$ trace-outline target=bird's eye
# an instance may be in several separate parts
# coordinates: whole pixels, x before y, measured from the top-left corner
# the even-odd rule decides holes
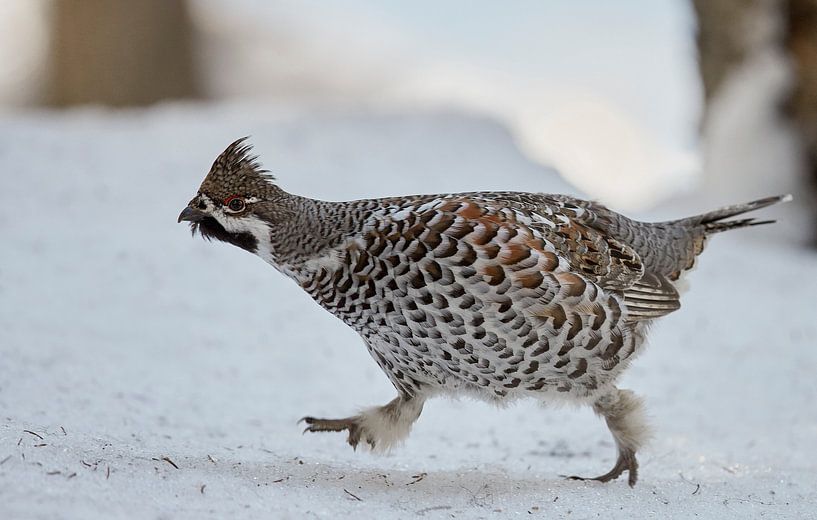
[[[235,212],[239,212],[245,210],[245,202],[242,198],[238,197],[230,197],[226,203],[230,211]]]

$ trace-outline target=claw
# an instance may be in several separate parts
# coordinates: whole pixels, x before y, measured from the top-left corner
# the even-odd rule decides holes
[[[637,476],[638,464],[634,453],[630,452],[621,452],[619,455],[615,465],[608,473],[595,477],[583,477],[574,475],[565,477],[569,480],[575,480],[586,481],[591,480],[605,483],[618,478],[624,471],[628,471],[628,485],[633,488],[637,481]]]
[[[315,418],[310,416],[305,416],[298,420],[296,424],[300,424],[305,422],[308,426],[302,431],[302,435],[308,432],[314,432],[318,431],[313,428],[313,423],[315,420]]]
[[[305,416],[297,423],[305,422],[308,426],[303,430],[302,434],[309,432],[333,432],[348,431],[347,443],[356,451],[357,447],[362,440],[374,449],[376,444],[376,441],[369,432],[364,431],[359,424],[359,417],[349,417],[342,419],[322,419],[309,416]]]
[[[324,419],[307,416],[298,421],[298,424],[304,421],[308,425],[307,430],[311,432],[323,432],[327,431],[336,432],[351,429],[354,425],[353,418],[341,419]]]

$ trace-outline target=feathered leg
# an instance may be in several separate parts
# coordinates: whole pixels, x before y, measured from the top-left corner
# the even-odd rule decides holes
[[[614,389],[613,391],[597,399],[593,406],[595,412],[604,418],[614,438],[618,452],[617,462],[610,471],[602,475],[591,478],[572,476],[567,478],[578,480],[595,480],[605,482],[618,478],[625,470],[629,474],[628,482],[631,487],[635,485],[638,477],[638,465],[636,457],[636,453],[648,438],[649,431],[645,421],[642,400],[629,390]]]
[[[303,432],[327,432],[348,431],[348,442],[355,450],[360,441],[366,442],[373,450],[386,451],[407,437],[413,424],[419,416],[423,407],[424,399],[417,397],[407,397],[399,396],[384,406],[367,409],[354,416],[340,419],[322,419],[308,416],[300,419],[308,425]]]

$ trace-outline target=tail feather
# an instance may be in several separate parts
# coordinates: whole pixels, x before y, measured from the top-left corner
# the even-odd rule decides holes
[[[758,220],[754,218],[729,219],[736,216],[783,202],[791,201],[793,197],[789,194],[765,198],[742,204],[729,206],[699,215],[676,220],[651,223],[634,221],[598,205],[586,204],[593,218],[589,224],[607,235],[627,244],[637,252],[644,266],[645,270],[653,275],[666,277],[672,281],[678,280],[681,274],[694,266],[695,258],[703,251],[709,235],[724,231],[772,223],[774,220]]]
[[[722,222],[715,222],[704,224],[704,229],[707,234],[712,234],[724,231],[741,228],[775,223],[775,220],[758,220],[754,218],[747,218],[749,219],[734,220]]]
[[[706,244],[708,236],[725,231],[773,223],[773,220],[760,220],[753,218],[741,218],[729,220],[733,217],[779,203],[792,200],[791,194],[760,199],[746,203],[724,207],[707,213],[673,221],[644,224],[639,228],[638,240],[630,239],[629,243],[635,247],[647,269],[654,274],[666,276],[671,280],[678,280],[682,273],[694,267],[696,257],[702,252]]]
[[[689,227],[702,227],[706,235],[734,229],[774,223],[774,220],[759,220],[752,218],[733,220],[724,220],[736,216],[770,206],[778,203],[791,201],[793,197],[789,194],[764,198],[742,204],[727,206],[714,211],[677,221],[677,223]]]

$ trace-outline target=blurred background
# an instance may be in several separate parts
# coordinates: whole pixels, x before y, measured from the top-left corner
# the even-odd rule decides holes
[[[147,0],[133,3],[102,0],[1,0],[0,5],[0,114],[91,105],[138,110],[160,103],[235,104],[282,107],[292,110],[398,113],[461,112],[491,119],[509,131],[520,152],[531,161],[554,168],[581,192],[624,211],[644,211],[686,195],[719,203],[789,191],[800,201],[800,238],[815,239],[814,188],[817,183],[817,0],[651,0],[567,2],[520,1],[509,5],[490,2],[381,1]]]

